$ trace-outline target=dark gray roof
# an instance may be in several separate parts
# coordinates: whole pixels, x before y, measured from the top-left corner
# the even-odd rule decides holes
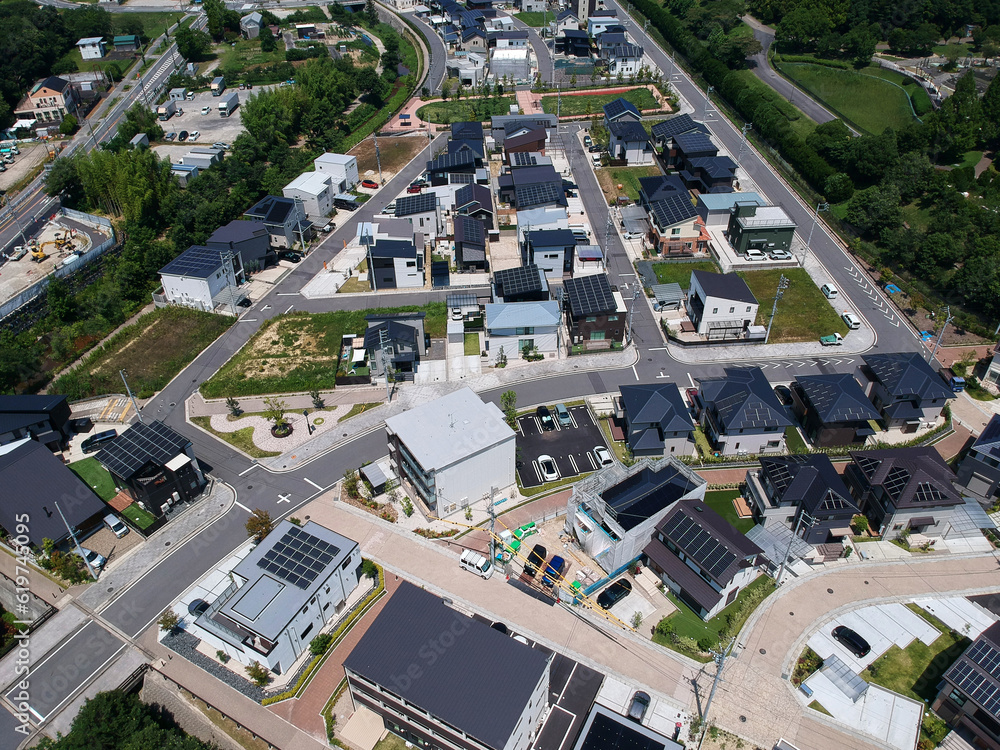
[[[514,203],[517,208],[521,209],[552,204],[567,206],[567,201],[561,185],[554,182],[542,182],[544,183],[514,185]]]
[[[680,134],[694,131],[707,132],[707,128],[702,124],[695,122],[689,114],[681,114],[658,123],[652,126],[651,131],[653,136],[658,139],[664,140]]]
[[[454,139],[448,142],[448,154],[454,154],[459,153],[465,150],[469,151],[476,158],[483,159],[485,154],[485,149],[482,141],[462,139]]]
[[[589,714],[573,750],[683,750],[683,746],[644,726],[610,710],[595,702]]]
[[[267,229],[261,222],[249,220],[234,220],[216,229],[208,239],[207,243],[229,245],[233,243],[238,243],[258,237],[267,236]]]
[[[546,136],[544,128],[539,126],[530,126],[528,132],[510,137],[505,137],[503,144],[504,148],[514,148],[540,141],[544,142]]]
[[[743,278],[736,273],[722,274],[699,270],[694,270],[692,275],[698,282],[702,289],[707,295],[724,299],[742,302],[748,304],[758,304],[756,299]]]
[[[963,498],[953,487],[954,474],[937,451],[931,447],[896,448],[850,453],[854,462],[872,486],[882,486],[896,508],[924,508],[945,507],[964,504]]]
[[[912,396],[919,399],[948,399],[956,397],[937,372],[916,352],[901,352],[899,353],[875,354],[864,355],[862,358],[878,380],[882,383],[894,398]]]
[[[396,205],[395,216],[400,217],[421,213],[425,213],[436,210],[437,206],[437,198],[435,194],[431,193],[422,193],[414,195],[408,195],[401,197],[396,200]]]
[[[506,269],[502,269],[494,272],[494,283],[498,297],[504,297],[535,293],[539,293],[547,289],[547,284],[542,273],[537,265],[533,264]]]
[[[484,137],[484,130],[481,122],[467,122],[456,122],[451,124],[451,138],[459,140],[476,140],[481,142]]]
[[[688,499],[677,503],[657,525],[657,530],[702,568],[712,579],[721,584],[727,584],[740,568],[744,559],[761,554],[763,550],[733,527],[730,523],[700,500]]]
[[[605,49],[604,56],[618,58],[622,57],[633,58],[641,58],[643,55],[643,47],[629,43],[617,43],[610,46],[604,44]]]
[[[654,468],[647,466],[602,492],[601,497],[607,507],[608,512],[624,530],[628,531],[652,517],[697,488],[702,482],[695,481],[698,475],[686,474],[674,465],[668,464]]]
[[[484,209],[492,212],[493,208],[491,193],[487,186],[476,184],[469,184],[457,189],[455,196],[455,211],[475,211],[480,209]]]
[[[66,396],[58,395],[25,395],[0,395],[0,433],[9,432],[41,422],[50,418],[53,411],[66,401]]]
[[[427,162],[426,166],[427,172],[449,172],[455,170],[474,168],[476,155],[467,149],[453,153],[447,153],[443,154],[431,161]]]
[[[380,239],[370,246],[369,253],[374,258],[416,258],[417,252],[415,245],[412,241],[406,240]]]
[[[501,750],[507,745],[537,685],[548,670],[548,658],[542,653],[449,607],[439,598],[403,580],[344,662],[344,668],[387,688],[418,708],[462,731],[489,747]],[[487,674],[496,690],[484,701],[484,678]],[[449,636],[450,647],[432,650],[443,634]],[[417,675],[406,684],[398,679],[401,674]]]
[[[1000,721],[1000,622],[996,622],[987,628],[943,675],[944,679],[955,685],[963,695],[970,699],[996,721]]]
[[[550,163],[546,165],[521,167],[512,168],[509,173],[512,183],[515,187],[528,186],[541,183],[550,183],[555,184],[561,187],[562,183],[562,177]]]
[[[640,122],[631,120],[620,120],[611,122],[609,126],[609,130],[615,137],[628,142],[647,142],[649,137],[645,129]]]
[[[674,142],[678,149],[686,155],[696,154],[716,155],[718,150],[708,135],[699,131],[691,131],[673,136]]]
[[[618,98],[603,106],[603,113],[609,122],[616,120],[625,115],[631,114],[637,119],[641,119],[641,114],[637,107],[629,101],[623,98]]]
[[[565,228],[556,228],[554,229],[525,230],[526,237],[533,247],[575,247],[576,243],[576,238],[572,230]]]
[[[190,440],[180,435],[160,421],[156,420],[147,424],[141,423],[134,424],[104,447],[96,456],[98,462],[111,472],[126,481],[150,462],[158,466],[162,466],[181,453],[191,444]]]
[[[699,379],[699,393],[701,398],[716,416],[722,428],[729,434],[741,429],[762,431],[766,427],[784,428],[792,424],[760,368],[756,367],[724,368],[725,377]]]
[[[454,216],[454,235],[455,243],[463,243],[463,250],[467,250],[473,247],[478,247],[485,248],[486,241],[485,232],[485,227],[482,221],[471,217],[460,215]]]
[[[613,295],[607,275],[603,274],[595,274],[586,276],[567,279],[564,284],[571,315],[575,318],[602,313],[610,313],[616,311],[617,303]]]
[[[639,178],[640,190],[648,201],[652,201],[677,195],[684,196],[690,203],[690,193],[688,189],[676,174],[666,175]]]
[[[292,199],[280,196],[266,196],[243,215],[254,219],[258,219],[266,224],[283,225],[296,202]]]
[[[675,432],[692,431],[694,427],[688,414],[688,410],[675,385],[637,384],[619,386],[623,406],[630,426],[647,425],[656,425],[664,432]]]
[[[649,208],[659,226],[665,228],[692,219],[698,215],[696,208],[691,201],[689,194],[685,192],[671,194],[649,201]]]
[[[992,456],[996,458],[1000,458],[1000,414],[995,414],[991,419],[975,442],[973,447],[979,454]]]
[[[567,9],[558,14],[557,21],[562,21],[570,18],[578,20],[578,16],[571,10]]]
[[[208,278],[222,269],[222,257],[219,249],[196,245],[190,247],[158,271],[162,275],[182,276],[196,278]]]
[[[69,81],[56,76],[49,76],[34,88],[33,91],[43,88],[48,88],[62,93],[69,85]],[[116,40],[120,38],[116,36]]]
[[[45,446],[35,440],[27,439],[16,447],[6,446],[7,452],[0,454],[0,484],[3,488],[0,498],[0,525],[13,535],[18,526],[17,517],[23,513],[29,516],[26,533],[32,544],[42,548],[45,537],[58,542],[69,535],[59,513],[60,509],[70,525],[76,527],[107,508],[88,486],[69,469]]]
[[[800,376],[795,381],[814,409],[820,421],[824,423],[859,422],[878,420],[880,416],[855,378],[849,373],[835,373],[812,376]]]
[[[727,155],[718,156],[696,157],[689,160],[688,165],[691,169],[703,171],[712,178],[722,178],[732,176],[737,167],[736,163]]]
[[[417,329],[413,326],[398,321],[385,321],[379,324],[369,326],[365,331],[363,347],[369,351],[379,349],[382,331],[386,331],[390,342],[400,342],[412,346],[416,346]]]
[[[599,44],[602,48],[607,47],[612,47],[617,44],[622,44],[627,43],[628,39],[627,34],[620,32],[605,31],[598,34],[597,39]]]
[[[589,36],[586,31],[577,29],[566,29],[562,31],[563,37],[574,41],[574,43],[582,43],[586,42],[589,47]]]
[[[840,474],[836,470],[826,453],[765,457],[760,459],[763,474],[767,477],[768,483],[774,490],[775,497],[770,498],[779,504],[801,507],[810,515],[850,517],[860,512]]]

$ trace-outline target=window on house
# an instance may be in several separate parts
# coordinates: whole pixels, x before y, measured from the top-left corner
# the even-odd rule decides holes
[[[747,306],[746,308],[746,312],[749,313],[751,312],[751,306]]]
[[[351,557],[347,558],[341,566],[342,571],[343,570],[347,570],[350,565],[352,561]],[[330,589],[329,585],[327,588],[327,592],[329,593]]]
[[[713,308],[712,312],[713,314],[717,314],[718,312],[718,308]]]
[[[594,341],[601,340],[605,340],[605,331],[592,331],[590,334],[590,340]]]
[[[615,322],[619,320],[619,316],[617,315],[611,315],[613,316],[608,316],[607,319],[610,322]]]
[[[680,236],[681,232],[681,228],[672,228],[671,231],[671,236],[674,237]]]
[[[597,317],[595,316],[588,316],[585,318],[585,322],[592,323],[597,321]]]
[[[408,268],[412,268],[416,266],[416,261],[407,261],[406,263],[406,267]]]
[[[308,635],[314,627],[314,623],[310,623],[310,625],[302,632],[300,636],[300,640],[305,640]]]
[[[735,309],[735,307],[730,307],[729,312],[730,314],[734,313]]]
[[[534,327],[521,327],[516,329],[516,335],[534,335]]]

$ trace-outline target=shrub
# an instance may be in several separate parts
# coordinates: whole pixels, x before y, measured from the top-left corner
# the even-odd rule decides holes
[[[378,565],[369,559],[363,559],[362,566],[362,571],[364,575],[376,581],[378,580],[379,572]]]
[[[218,659],[224,664],[228,663],[231,657],[227,653],[222,650],[217,650],[216,654]]]
[[[311,640],[309,648],[311,654],[316,655],[320,655],[326,652],[333,640],[333,636],[328,633],[322,633]]]
[[[260,687],[263,687],[269,683],[271,679],[269,671],[258,662],[255,661],[245,668],[248,675],[254,683]]]
[[[169,609],[162,613],[158,620],[158,624],[161,630],[168,633],[173,633],[177,631],[180,621],[178,616],[173,610]]]
[[[350,470],[344,473],[344,491],[353,499],[358,499],[360,496],[360,480],[357,472],[353,470]]]

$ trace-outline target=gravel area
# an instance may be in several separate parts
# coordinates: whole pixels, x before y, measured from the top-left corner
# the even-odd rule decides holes
[[[225,684],[237,690],[259,704],[265,696],[265,690],[196,650],[201,640],[184,631],[179,631],[164,636],[161,641],[163,645],[207,672]]]

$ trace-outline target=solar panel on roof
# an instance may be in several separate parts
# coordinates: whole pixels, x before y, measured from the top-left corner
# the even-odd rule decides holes
[[[979,672],[968,660],[964,659],[953,668],[949,677],[960,690],[994,716],[1000,715],[1000,687],[995,680]],[[965,657],[979,665],[978,658],[973,658],[973,652],[977,651],[976,657],[982,658],[982,654],[976,648],[983,645],[988,646],[984,641],[979,641],[970,648]],[[993,675],[997,674],[995,670],[991,672],[987,670],[988,674]],[[980,665],[985,670],[985,665]]]
[[[191,246],[171,262],[161,269],[161,273],[182,276],[191,276],[202,278],[209,276],[220,268],[222,264],[221,254],[218,250],[202,246]]]
[[[899,497],[909,481],[911,476],[909,471],[902,467],[897,466],[890,469],[883,483],[883,485],[891,498],[895,499]]]
[[[497,271],[494,275],[494,282],[502,291],[502,296],[512,296],[541,291],[542,285],[537,265],[528,265]]]
[[[617,310],[617,306],[606,275],[592,275],[567,280],[564,285],[570,304],[572,314],[578,317]]]
[[[552,202],[558,202],[563,199],[563,195],[558,187],[552,183],[540,183],[536,184],[518,185],[515,189],[515,202],[518,209],[523,208],[540,205]]]
[[[939,489],[929,482],[920,482],[914,494],[914,499],[919,502],[933,503],[943,501],[944,495]]]
[[[708,531],[699,525],[695,520],[683,513],[677,512],[665,522],[662,532],[670,539],[689,557],[704,570],[717,579],[736,560],[736,556],[731,552]]]
[[[305,589],[339,553],[339,548],[296,527],[286,532],[275,546],[270,550],[257,562],[258,566],[297,587]]]
[[[650,202],[650,208],[661,227],[668,227],[683,221],[694,218],[697,214],[697,210],[691,202],[689,195],[686,193],[682,195],[671,195]]]
[[[141,423],[134,425],[110,442],[95,456],[106,469],[123,478],[128,479],[150,462],[162,465],[184,450],[189,441],[175,432],[157,419],[149,424]]]
[[[437,204],[437,197],[432,193],[423,193],[416,195],[411,195],[399,198],[396,203],[396,216],[404,216],[419,213],[423,213],[436,210]]]

